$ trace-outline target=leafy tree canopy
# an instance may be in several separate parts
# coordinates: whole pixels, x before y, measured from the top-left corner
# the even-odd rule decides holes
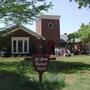
[[[78,3],[79,7],[78,5],[79,8],[85,7],[89,7],[90,9],[90,0],[69,0],[72,1],[76,1],[74,2]]]
[[[52,4],[50,1],[47,5],[46,0],[0,0],[0,21],[4,21],[5,23],[12,22],[16,24],[29,23],[36,19],[36,17],[42,13],[43,11],[47,11],[52,5]]]
[[[80,27],[80,28],[77,32],[71,33],[68,35],[68,39],[69,43],[71,40],[75,40],[75,38],[79,38],[80,40],[85,42],[90,41],[90,24],[84,25],[86,24],[82,24]]]
[[[77,32],[72,33],[68,34],[68,41],[71,42],[75,42],[75,39],[79,37]]]
[[[89,41],[90,37],[90,24],[84,25],[86,24],[82,24],[80,27],[79,31],[78,29],[78,34],[79,36],[82,41]]]

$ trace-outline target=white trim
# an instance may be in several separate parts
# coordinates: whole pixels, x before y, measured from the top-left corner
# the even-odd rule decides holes
[[[27,46],[27,52],[29,52],[29,41],[28,39]]]
[[[13,45],[13,39],[11,39],[11,52],[13,52],[13,47],[12,49]]]
[[[54,19],[58,20],[60,17],[61,16],[55,15],[42,15],[38,18],[41,19]]]
[[[11,39],[12,43],[11,41],[12,47],[11,48],[12,54],[28,54],[29,52],[29,37],[11,37]],[[19,52],[18,49],[18,41],[21,40],[22,40],[22,44],[23,44],[22,48],[22,52]],[[13,43],[14,39],[16,42],[16,52],[14,52]],[[26,39],[27,43],[27,52],[25,52],[24,47],[25,43],[24,43]]]
[[[34,36],[38,38],[38,37],[42,39],[44,39],[44,37],[39,35],[40,34],[38,34],[27,28],[21,25],[22,26],[19,26],[16,28],[9,31],[2,35],[3,36],[1,37],[6,36],[20,29]]]
[[[16,47],[16,52],[18,52],[18,41],[16,41],[16,46],[17,48]]]
[[[24,53],[24,41],[26,40],[23,40],[22,44],[23,42],[23,46],[22,50]]]
[[[20,27],[16,28],[2,35],[3,36],[5,36],[14,32],[18,30],[19,28]]]

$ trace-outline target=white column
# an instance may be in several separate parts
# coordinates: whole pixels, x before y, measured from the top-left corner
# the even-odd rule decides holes
[[[18,40],[16,40],[16,53],[18,53]]]
[[[13,38],[11,44],[12,46],[11,51],[13,54]]]
[[[27,51],[29,54],[29,40],[27,40]]]

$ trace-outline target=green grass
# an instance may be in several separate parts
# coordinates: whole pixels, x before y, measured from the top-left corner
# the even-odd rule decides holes
[[[34,69],[31,61],[24,61],[24,58],[16,57],[12,58],[13,57],[9,58],[1,58],[0,61],[0,90],[51,90],[62,89],[60,88],[64,87],[65,83],[64,85],[64,79],[59,77],[60,76],[57,76],[54,74],[45,73],[43,76],[43,80],[42,84],[40,84],[38,78],[38,74]]]
[[[62,57],[57,58],[57,66],[56,64],[57,68],[56,70],[55,70],[57,74],[63,76],[65,79],[66,85],[67,83],[66,87],[65,87],[61,90],[90,90],[90,56],[85,56],[81,55],[81,56],[65,57],[66,58]],[[62,63],[61,64],[61,65],[58,64]],[[59,70],[60,67],[60,72]]]
[[[41,85],[38,81],[38,74],[34,69],[31,61],[24,61],[24,59],[23,57],[19,57],[3,58],[0,57],[0,90],[90,90],[90,56],[86,56],[80,55],[81,56],[64,57],[57,57],[57,60],[53,60],[49,62],[48,70],[43,75],[43,84]]]

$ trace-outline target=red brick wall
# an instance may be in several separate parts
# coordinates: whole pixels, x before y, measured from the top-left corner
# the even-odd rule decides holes
[[[41,44],[42,46],[42,42],[43,42],[40,38],[39,40],[35,37],[33,35],[29,34],[26,32],[20,29],[14,32],[7,36],[10,38],[13,37],[29,37],[29,52],[31,53],[35,53],[33,54],[38,53],[38,49]],[[10,41],[11,41],[11,39],[7,39]],[[11,43],[10,44],[11,46]]]
[[[55,42],[56,44],[56,45],[60,43],[60,24],[59,20],[51,19],[42,19],[37,22],[36,26],[37,30],[36,28],[37,33],[39,33],[47,39],[47,41],[50,41],[51,40]],[[48,26],[49,23],[52,23],[53,25],[53,29],[50,29]]]

